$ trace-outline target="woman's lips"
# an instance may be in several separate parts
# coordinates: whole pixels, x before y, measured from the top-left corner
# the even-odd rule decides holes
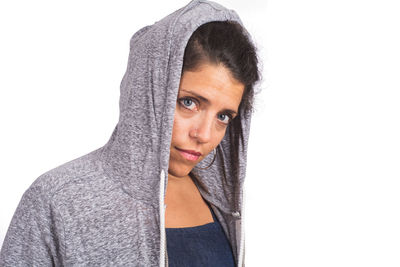
[[[188,160],[192,161],[196,161],[200,157],[201,153],[193,151],[184,150],[177,148],[176,148],[183,157]]]

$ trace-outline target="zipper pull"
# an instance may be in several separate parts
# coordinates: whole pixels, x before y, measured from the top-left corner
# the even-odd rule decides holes
[[[236,211],[231,213],[232,216],[238,218],[239,220],[241,216],[239,211]]]

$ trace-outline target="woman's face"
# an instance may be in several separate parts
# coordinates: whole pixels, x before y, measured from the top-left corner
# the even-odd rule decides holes
[[[201,161],[220,143],[224,136],[229,122],[237,115],[238,109],[244,89],[244,85],[233,78],[228,69],[221,65],[203,64],[195,71],[185,71],[181,78],[175,112],[171,144],[170,148],[169,169],[169,175],[177,178],[187,176],[194,166]],[[197,156],[183,152],[182,150],[189,150],[201,153],[201,155]]]

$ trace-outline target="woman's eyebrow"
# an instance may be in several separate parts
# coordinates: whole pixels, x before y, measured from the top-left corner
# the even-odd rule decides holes
[[[204,102],[208,104],[211,102],[206,98],[202,96],[197,94],[197,93],[183,89],[180,90],[183,91],[193,95],[197,97]],[[233,110],[229,109],[224,109],[225,112],[228,112],[232,114],[237,114],[237,112]]]

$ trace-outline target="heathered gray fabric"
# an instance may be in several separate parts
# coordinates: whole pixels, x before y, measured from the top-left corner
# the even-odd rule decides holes
[[[0,253],[0,266],[163,266],[167,257],[160,259],[161,240],[160,229],[160,206],[163,202],[167,185],[167,175],[160,181],[162,169],[167,174],[174,114],[181,73],[184,50],[188,40],[197,27],[210,21],[233,20],[242,23],[237,13],[211,1],[194,0],[184,7],[156,22],[137,31],[131,38],[128,65],[120,87],[120,113],[119,120],[109,140],[104,146],[46,172],[38,177],[24,193],[12,219]],[[201,194],[210,204],[221,224],[232,246],[236,263],[238,261],[241,227],[243,184],[245,176],[247,147],[251,117],[242,113],[244,143],[240,143],[240,171],[234,174],[229,155],[231,149],[229,135],[225,136],[220,145],[225,155],[224,169],[221,160],[218,156],[212,167],[206,170],[194,168],[195,182]],[[199,166],[206,166],[213,159],[211,153]],[[224,170],[229,177],[227,184],[222,178]],[[164,184],[164,192],[160,192],[160,182]]]

